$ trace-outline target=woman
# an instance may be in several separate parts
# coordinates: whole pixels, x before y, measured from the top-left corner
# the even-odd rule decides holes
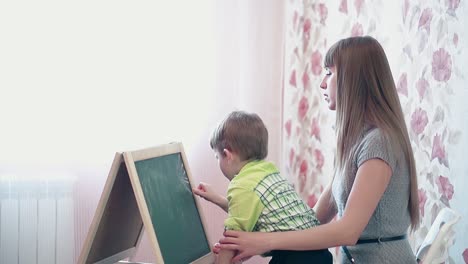
[[[336,110],[336,131],[337,141],[334,178],[323,192],[315,208],[317,216],[322,224],[314,228],[298,231],[271,233],[248,233],[233,231],[226,231],[219,247],[239,251],[234,260],[240,260],[272,250],[313,250],[341,246],[341,263],[416,263],[416,259],[410,247],[406,235],[410,226],[412,230],[416,229],[419,223],[417,184],[414,157],[395,85],[384,50],[374,38],[368,36],[347,38],[339,41],[330,48],[325,57],[326,74],[320,86],[323,91],[330,110]],[[337,215],[336,221],[331,220]]]

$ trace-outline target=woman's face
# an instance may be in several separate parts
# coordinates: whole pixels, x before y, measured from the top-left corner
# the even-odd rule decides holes
[[[326,68],[325,69],[325,75],[320,85],[320,87],[323,91],[324,98],[328,103],[328,108],[331,110],[336,110],[336,89],[337,85],[336,72],[336,67],[332,66],[334,67]]]

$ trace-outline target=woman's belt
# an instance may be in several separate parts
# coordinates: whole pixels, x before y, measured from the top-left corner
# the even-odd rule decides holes
[[[380,243],[394,241],[406,239],[407,237],[407,235],[405,234],[403,235],[391,237],[381,237],[374,239],[360,239],[355,243],[358,244],[378,243]],[[346,246],[343,246],[343,249],[348,259],[351,263],[355,263],[355,261]]]

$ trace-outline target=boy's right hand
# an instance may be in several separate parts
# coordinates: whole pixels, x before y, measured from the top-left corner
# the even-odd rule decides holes
[[[216,204],[217,201],[216,200],[218,195],[216,194],[210,184],[204,183],[205,182],[200,182],[198,186],[196,188],[192,188],[193,193],[207,200]]]
[[[220,195],[215,192],[211,185],[203,182],[200,182],[198,186],[196,188],[192,188],[193,193],[217,205],[227,212],[227,209],[228,203],[226,198]]]

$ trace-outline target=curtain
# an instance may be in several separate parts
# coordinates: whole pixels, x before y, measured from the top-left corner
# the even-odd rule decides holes
[[[400,97],[415,156],[418,174],[421,221],[421,226],[410,238],[415,253],[438,213],[445,207],[449,207],[466,217],[468,212],[464,203],[467,199],[465,190],[468,168],[462,154],[468,145],[467,129],[468,123],[468,108],[462,101],[468,94],[465,83],[467,76],[464,72],[468,56],[467,49],[466,15],[468,8],[466,1],[431,1],[417,2],[405,0],[393,1],[336,0],[332,1],[288,1],[286,12],[286,36],[283,127],[283,159],[287,173],[309,205],[314,206],[324,186],[331,178],[335,142],[333,129],[334,117],[326,108],[319,94],[319,84],[323,74],[321,69],[325,52],[337,40],[350,36],[371,35],[381,42],[387,54]],[[450,249],[450,263],[468,263],[468,253],[466,235],[468,222],[463,218],[456,226],[455,244]]]

